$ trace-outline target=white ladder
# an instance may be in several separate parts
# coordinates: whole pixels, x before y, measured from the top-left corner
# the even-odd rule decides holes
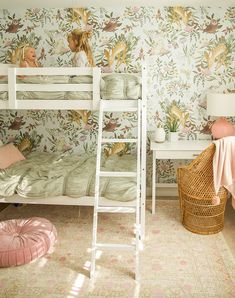
[[[141,140],[140,142],[141,134],[141,99],[137,100],[130,100],[120,103],[120,101],[110,100],[100,100],[99,120],[98,135],[97,157],[96,164],[96,172],[95,195],[93,229],[92,251],[91,268],[91,276],[92,278],[95,272],[96,254],[97,250],[102,249],[108,249],[131,250],[135,251],[135,278],[138,282],[140,276],[139,271],[139,260],[140,238],[140,155],[141,153],[140,148]],[[136,213],[135,232],[135,244],[124,244],[102,243],[97,243],[97,236],[98,214],[99,212],[120,213]],[[99,205],[100,191],[100,177],[136,177],[136,198],[134,206],[103,206]],[[137,149],[136,172],[107,172],[101,171],[101,163],[102,143],[118,143],[116,142],[133,143],[137,143]],[[106,112],[133,112],[137,113],[138,121],[137,134],[137,138],[131,139],[107,139],[103,138],[103,114]]]

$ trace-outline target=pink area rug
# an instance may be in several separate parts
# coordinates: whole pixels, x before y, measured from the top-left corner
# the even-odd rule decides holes
[[[81,207],[79,217],[79,208],[67,206],[37,206],[29,205],[18,208],[10,206],[0,213],[0,220],[14,218],[38,216],[48,218],[55,226],[58,233],[58,239],[54,252],[43,257],[30,264],[13,268],[0,269],[0,297],[40,297],[44,298],[105,297],[144,297],[165,298],[202,297],[206,298],[213,297],[235,297],[235,261],[221,233],[215,235],[205,236],[194,234],[186,230],[179,222],[179,207],[177,201],[158,201],[157,208],[157,215],[153,216],[148,210],[146,217],[146,239],[144,243],[145,247],[141,254],[141,282],[137,285],[133,279],[134,258],[131,253],[123,251],[101,251],[98,255],[96,276],[92,282],[89,278],[90,256],[92,229],[92,207]],[[134,215],[105,214],[100,217],[99,226],[100,241],[127,242],[133,241],[133,225]]]

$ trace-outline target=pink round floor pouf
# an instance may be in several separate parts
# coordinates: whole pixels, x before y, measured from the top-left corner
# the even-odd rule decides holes
[[[42,256],[47,253],[54,244],[57,238],[57,233],[55,228],[53,224],[48,220],[44,218],[37,217],[33,217],[28,219],[14,219],[0,222],[0,267],[6,267],[22,265],[28,263],[33,260]]]

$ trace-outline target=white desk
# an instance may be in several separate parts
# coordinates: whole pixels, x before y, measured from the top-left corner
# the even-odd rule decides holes
[[[208,140],[204,140],[200,141],[185,141],[171,142],[157,143],[151,140],[151,145],[150,149],[153,151],[152,170],[152,213],[155,214],[156,192],[156,187],[166,187],[164,186],[174,187],[178,185],[176,184],[156,183],[156,160],[159,159],[194,159],[206,148],[210,145],[212,141]]]

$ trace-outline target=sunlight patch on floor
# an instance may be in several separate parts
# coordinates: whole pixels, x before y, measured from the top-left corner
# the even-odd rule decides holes
[[[91,262],[90,261],[86,261],[83,267],[85,270],[89,271],[90,270]]]
[[[140,290],[140,284],[139,283],[137,284],[136,285],[134,293],[134,298],[139,298]]]
[[[42,257],[38,263],[38,267],[42,268],[43,267],[45,266],[48,261],[48,259],[44,257],[43,258]]]
[[[69,294],[67,297],[67,298],[71,298],[78,297],[79,293],[80,293],[83,286],[86,278],[87,278],[86,275],[82,274],[78,274],[78,275],[73,284]],[[90,261],[86,261],[83,267],[83,269],[87,270],[88,272],[90,269],[91,263]]]
[[[96,259],[100,259],[103,252],[101,250],[97,250],[96,253]]]
[[[81,290],[84,283],[86,276],[82,274],[78,274],[78,275],[74,282],[70,291],[70,293],[67,297],[67,298],[71,298],[78,297],[78,295]]]

